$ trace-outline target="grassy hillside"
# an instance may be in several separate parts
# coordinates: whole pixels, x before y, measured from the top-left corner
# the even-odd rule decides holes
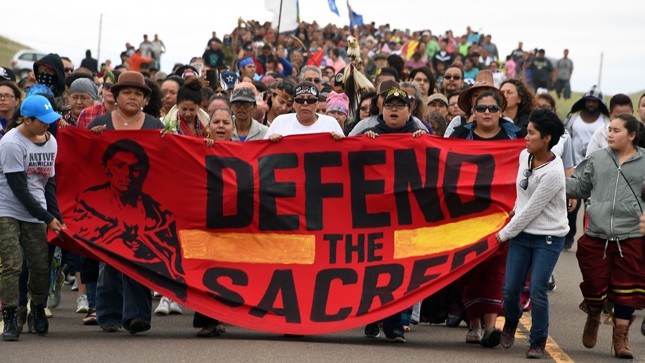
[[[16,42],[0,35],[0,66],[10,66],[11,59],[17,51],[24,49],[31,49],[30,47]]]
[[[584,93],[572,92],[571,99],[567,100],[562,99],[558,100],[555,92],[551,92],[551,94],[556,100],[556,109],[559,116],[560,116],[563,120],[571,109],[572,105],[584,95]],[[645,91],[642,91],[631,94],[628,94],[632,101],[635,111],[638,107],[638,102],[640,97]],[[604,94],[607,107],[609,107],[609,101],[612,95]],[[636,112],[634,116],[637,116]]]

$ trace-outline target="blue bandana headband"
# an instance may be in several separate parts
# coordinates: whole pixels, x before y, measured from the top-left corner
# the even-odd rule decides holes
[[[252,64],[254,63],[251,57],[248,57],[240,61],[239,66],[241,68],[247,65]]]

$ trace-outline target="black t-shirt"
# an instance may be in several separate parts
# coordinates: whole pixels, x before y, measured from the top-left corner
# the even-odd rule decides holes
[[[474,132],[473,133],[473,140],[483,140],[487,141],[498,140],[509,140],[510,138],[504,130],[505,129],[500,129],[500,131],[494,136],[490,138],[483,138],[479,136]]]
[[[105,125],[107,130],[115,130],[112,118],[111,113],[109,113],[102,115],[98,116],[92,120],[88,127],[89,130],[95,126]],[[148,114],[144,114],[145,116],[143,124],[140,130],[153,129],[164,129],[164,124],[157,118]]]

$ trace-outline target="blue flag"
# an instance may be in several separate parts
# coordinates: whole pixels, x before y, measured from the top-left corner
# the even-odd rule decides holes
[[[331,11],[337,15],[340,16],[339,11],[335,3],[335,0],[328,0],[329,6]]]
[[[363,16],[358,14],[352,10],[351,5],[350,7],[348,3],[348,8],[350,24],[350,28],[352,28],[356,26],[360,26],[364,24],[363,20]]]

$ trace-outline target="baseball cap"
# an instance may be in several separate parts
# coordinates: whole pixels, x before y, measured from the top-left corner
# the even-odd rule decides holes
[[[16,82],[16,77],[14,73],[10,68],[4,67],[0,67],[0,80],[4,80]]]
[[[20,110],[22,116],[27,117],[34,117],[46,124],[50,124],[63,117],[61,115],[55,112],[52,106],[47,98],[43,96],[39,95],[33,95],[26,98],[21,105]]]
[[[408,96],[407,92],[395,87],[390,90],[385,97],[384,101],[382,102],[385,104],[394,99],[398,99],[400,100],[405,104],[409,106],[410,104],[410,100]]]
[[[256,98],[255,94],[252,89],[244,87],[241,87],[234,91],[231,99],[231,103],[239,102],[243,102],[256,103]]]

